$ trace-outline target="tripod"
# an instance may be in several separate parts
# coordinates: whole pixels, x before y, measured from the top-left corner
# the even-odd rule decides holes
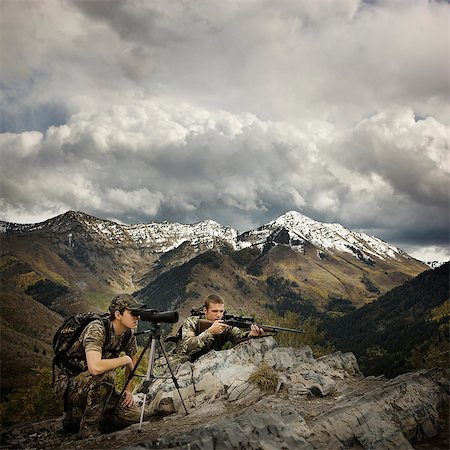
[[[150,347],[150,353],[149,360],[145,377],[145,380],[142,385],[142,392],[144,393],[144,397],[142,406],[138,431],[141,432],[145,406],[150,385],[152,384],[153,379],[161,378],[163,379],[169,377],[158,377],[153,374],[154,358],[155,360],[156,348],[158,343],[164,356],[171,375],[171,377],[177,391],[187,416],[188,412],[180,392],[178,382],[174,374],[161,337],[161,328],[159,323],[151,323],[151,329],[140,333],[136,333],[136,335],[143,334],[150,334],[149,338],[136,363],[133,369],[130,373],[122,391],[119,397],[119,401],[124,393],[130,381],[135,375],[136,370],[146,352]]]

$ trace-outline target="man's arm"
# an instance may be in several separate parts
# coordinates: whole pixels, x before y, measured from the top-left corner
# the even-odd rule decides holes
[[[126,407],[131,407],[134,403],[134,399],[132,395],[133,390],[134,386],[134,378],[130,380],[129,380],[126,388],[124,392],[124,398],[122,401],[122,405]],[[130,368],[127,366],[125,370],[125,380],[128,380],[131,372]],[[131,357],[133,365],[133,368],[136,364],[138,359],[138,355],[136,353],[135,355]]]
[[[133,359],[126,355],[117,358],[107,359],[102,359],[102,355],[101,352],[94,350],[87,350],[85,354],[88,368],[90,374],[96,376],[117,368],[121,367],[126,366],[128,370],[132,370],[134,366]]]

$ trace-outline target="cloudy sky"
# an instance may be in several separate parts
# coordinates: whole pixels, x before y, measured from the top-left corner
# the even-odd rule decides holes
[[[42,221],[71,209],[128,224],[165,220],[192,223],[208,218],[242,231],[259,226],[292,209],[320,221],[340,223],[353,230],[372,234],[399,246],[419,259],[449,260],[449,68],[448,29],[450,5],[446,1],[424,0],[49,0],[0,0],[1,91],[0,178],[0,220],[28,223]]]

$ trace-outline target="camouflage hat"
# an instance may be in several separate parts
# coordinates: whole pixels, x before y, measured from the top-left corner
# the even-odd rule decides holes
[[[122,311],[126,309],[138,309],[145,308],[146,305],[137,302],[136,299],[129,294],[119,294],[114,297],[111,302],[109,309],[110,313],[114,313],[116,311]]]

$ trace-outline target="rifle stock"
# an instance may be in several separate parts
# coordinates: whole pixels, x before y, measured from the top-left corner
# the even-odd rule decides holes
[[[276,326],[266,325],[255,323],[251,320],[239,320],[238,318],[226,319],[222,321],[229,326],[245,329],[250,329],[253,324],[264,330],[266,332],[274,332],[283,331],[297,333],[304,333],[304,330],[299,330]],[[199,319],[199,328],[200,332],[202,332],[209,328],[214,322],[206,319]]]

